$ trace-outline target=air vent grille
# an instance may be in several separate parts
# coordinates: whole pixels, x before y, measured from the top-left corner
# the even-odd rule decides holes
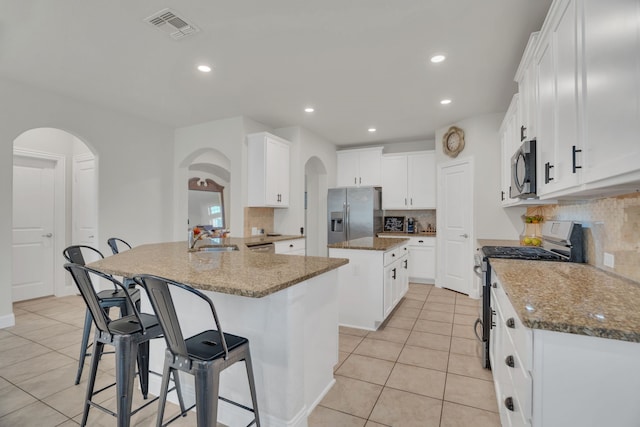
[[[145,19],[145,21],[164,32],[174,39],[180,39],[199,31],[199,29],[185,18],[178,15],[176,11],[167,8],[153,14]]]

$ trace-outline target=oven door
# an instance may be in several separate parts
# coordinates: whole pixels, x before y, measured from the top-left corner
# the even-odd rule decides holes
[[[536,198],[536,140],[525,141],[518,149],[511,159],[511,175],[510,198]]]

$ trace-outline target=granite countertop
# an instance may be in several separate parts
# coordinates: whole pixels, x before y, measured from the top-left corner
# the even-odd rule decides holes
[[[366,237],[332,244],[327,245],[329,249],[353,249],[362,250],[385,251],[401,246],[409,241],[409,238],[399,239],[393,239],[374,237]]]
[[[220,245],[226,246],[236,244],[240,250],[227,252],[188,252],[187,241],[142,245],[95,262],[87,266],[113,275],[130,277],[140,274],[152,274],[190,285],[197,289],[257,298],[263,297],[339,267],[348,263],[348,259],[257,253],[246,249],[246,239],[240,238],[221,239]],[[283,240],[289,240],[295,236],[277,236]]]
[[[260,235],[241,238],[227,238],[229,239],[233,239],[235,244],[240,241],[247,246],[251,246],[268,243],[274,243],[280,241],[302,239],[306,237],[303,235],[284,235],[276,236]]]
[[[477,239],[478,247],[489,246],[502,246],[513,247],[522,246],[519,240],[507,240],[487,239]]]
[[[421,231],[416,233],[398,232],[384,232],[378,233],[378,236],[388,236],[409,237],[436,237],[436,232],[431,232]]]
[[[513,306],[524,325],[530,328],[592,336],[635,342],[640,342],[640,283],[632,281],[585,264],[562,262],[491,259],[490,263],[492,268],[497,274]]]

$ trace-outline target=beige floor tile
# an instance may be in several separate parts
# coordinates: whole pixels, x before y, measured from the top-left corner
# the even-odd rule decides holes
[[[389,388],[385,388],[382,393],[375,406],[371,415],[370,420],[390,426],[399,427],[438,427],[440,422],[440,417],[442,405],[442,401],[440,400],[418,395]]]
[[[50,349],[34,342],[29,342],[25,344],[8,350],[0,352],[0,368],[4,368],[28,359],[34,358],[34,357],[45,354],[51,351]]]
[[[444,401],[443,405],[442,416],[440,427],[466,427],[470,426],[479,427],[500,427],[501,425],[499,415],[496,413],[453,403]]]
[[[454,317],[453,323],[455,324],[468,325],[473,325],[478,317],[478,314],[469,315],[461,314],[455,314]]]
[[[445,351],[434,350],[427,348],[405,345],[399,357],[397,362],[405,364],[443,371],[447,371],[449,353]]]
[[[443,399],[446,374],[445,372],[397,363],[394,367],[385,386],[400,390],[414,393],[438,399]]]
[[[13,386],[13,384],[12,384],[6,380],[4,378],[0,377],[0,390],[4,389],[4,388]]]
[[[75,364],[70,364],[56,369],[50,370],[35,377],[30,378],[15,384],[38,399],[44,399],[44,398],[74,385],[77,368]],[[89,377],[87,372],[84,378]]]
[[[47,326],[41,327],[43,326],[34,327],[30,329],[22,331],[19,335],[30,340],[37,342],[71,332],[74,332],[79,335],[81,334],[81,330],[76,327],[52,320],[48,320]]]
[[[450,304],[454,304],[455,302],[455,296],[451,295],[452,296],[438,295],[431,293],[428,297],[426,301],[428,303],[435,303]]]
[[[435,287],[431,284],[410,283],[409,286],[409,292],[419,293],[422,294],[426,295],[430,293],[434,288]]]
[[[340,334],[339,337],[339,351],[351,353],[359,344],[363,339],[363,337],[353,336],[352,335]]]
[[[415,308],[422,309],[424,303],[420,301],[416,300],[403,298],[401,304],[402,307],[411,308]]]
[[[341,376],[335,375],[336,383],[320,403],[323,406],[359,417],[364,418],[368,418],[383,388],[382,386]]]
[[[479,311],[478,307],[472,306],[467,306],[459,304],[455,304],[455,312],[456,314],[460,314],[471,315],[476,317],[479,315]]]
[[[362,427],[366,424],[366,419],[360,418],[321,406],[317,406],[308,418],[308,427],[334,427],[338,426],[351,427]]]
[[[336,372],[337,375],[348,377],[381,385],[385,384],[395,363],[388,361],[379,359],[355,354],[351,354],[343,363]]]
[[[34,377],[70,364],[74,364],[77,362],[64,355],[51,351],[47,353],[30,359],[28,359],[0,369],[0,376],[14,383],[18,383],[27,379]]]
[[[443,288],[434,287],[431,292],[431,295],[442,296],[452,297],[455,298],[458,294],[458,293],[449,289]]]
[[[75,417],[83,413],[84,407],[84,402],[86,395],[87,382],[86,380],[77,385],[74,385],[51,395],[43,399],[42,401],[70,418]],[[116,381],[114,377],[100,372],[96,381],[95,391]],[[94,402],[101,403],[110,398],[109,391],[105,391],[93,397]]]
[[[411,300],[421,301],[422,302],[426,301],[427,297],[428,294],[418,293],[409,291],[405,294],[404,298]]]
[[[449,373],[446,380],[444,400],[494,412],[498,411],[493,382]]]
[[[492,372],[488,369],[484,369],[481,364],[481,359],[477,357],[451,353],[449,356],[449,362],[447,370],[448,372],[460,375],[473,377],[490,381],[493,380]]]
[[[384,328],[380,328],[379,330],[371,332],[366,336],[369,338],[399,343],[404,345],[411,331],[407,330],[386,326]]]
[[[79,423],[75,422],[75,421],[70,419],[63,423],[57,426],[58,427],[75,427],[79,426]]]
[[[40,340],[39,342],[40,344],[55,350],[61,349],[75,344],[79,345],[82,339],[82,329],[76,329],[66,333]]]
[[[452,334],[452,323],[440,322],[429,320],[422,319],[418,319],[415,324],[413,329],[417,331],[426,332],[449,336]]]
[[[9,385],[0,389],[0,417],[4,416],[19,409],[20,409],[37,401],[35,398],[14,385],[9,384]],[[2,419],[0,418],[0,425],[6,425],[2,423]]]
[[[416,319],[395,316],[391,316],[386,322],[385,327],[392,327],[396,328],[409,330],[413,329]]]
[[[9,334],[9,336],[0,337],[0,359],[2,356],[3,352],[11,349],[25,345],[31,343],[31,341],[27,339],[17,335]]]
[[[5,426],[27,426],[36,425],[39,427],[54,427],[68,420],[68,418],[41,402],[37,401],[31,404],[0,418],[0,425]]]
[[[473,299],[465,295],[459,294],[457,295],[456,296],[456,304],[468,306],[477,307],[481,305],[482,300],[480,299]]]
[[[447,336],[417,331],[413,330],[406,343],[408,345],[429,348],[436,350],[445,351],[449,351],[450,345],[451,337]]]
[[[415,308],[399,306],[393,313],[393,317],[401,317],[413,319],[416,319],[420,313],[421,310],[419,308]]]
[[[449,313],[429,310],[425,310],[423,309],[419,315],[419,319],[435,321],[449,323],[453,323],[454,314],[453,312]]]
[[[451,347],[450,349],[451,353],[461,354],[469,356],[481,357],[482,353],[482,347],[480,342],[476,340],[462,338],[456,337],[452,337],[451,342]]]
[[[34,314],[30,313],[23,316],[16,316],[16,324],[8,329],[7,327],[8,332],[18,335],[22,336],[26,333],[28,334],[38,330],[39,329],[46,328],[52,326],[52,324],[56,322],[46,317],[41,316]]]
[[[343,326],[339,326],[339,333],[342,334],[350,335],[354,336],[363,337],[367,335],[369,331],[362,329],[355,328]]]
[[[439,311],[440,312],[453,313],[455,309],[455,305],[453,304],[447,304],[432,302],[428,302],[428,301],[423,305],[423,310]]]
[[[339,354],[338,361],[334,368],[334,373],[336,369],[337,370],[348,357],[350,354],[351,353],[340,351],[339,350]]]
[[[398,358],[403,346],[402,344],[387,341],[377,340],[369,338],[365,338],[354,351],[353,354],[363,355],[395,362]]]
[[[0,329],[0,340],[6,338],[16,336],[7,330],[5,329]]]
[[[464,325],[454,324],[453,326],[452,335],[456,337],[464,338],[469,339],[477,339],[474,331],[473,326],[468,325]],[[481,334],[481,329],[478,325],[478,333]]]
[[[365,425],[365,427],[390,427],[383,424],[378,423],[369,420]]]

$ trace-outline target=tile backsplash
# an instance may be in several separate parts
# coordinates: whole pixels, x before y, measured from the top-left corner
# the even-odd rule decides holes
[[[527,215],[532,215],[540,213],[547,219],[572,220],[582,223],[585,229],[586,255],[588,263],[604,270],[611,271],[633,280],[640,281],[640,194],[635,193],[629,195],[586,201],[565,202],[555,205],[550,205],[527,209]],[[614,255],[614,268],[605,267],[603,261],[605,252]]]
[[[413,217],[417,221],[418,229],[421,231],[426,230],[429,225],[435,229],[436,227],[436,210],[384,210],[384,216],[401,216],[405,217],[405,231],[406,229],[406,218]]]
[[[250,207],[244,207],[244,228],[243,232],[244,237],[250,237],[252,234],[252,228],[254,227],[259,229],[263,229],[265,234],[273,232],[274,224],[274,208]]]

